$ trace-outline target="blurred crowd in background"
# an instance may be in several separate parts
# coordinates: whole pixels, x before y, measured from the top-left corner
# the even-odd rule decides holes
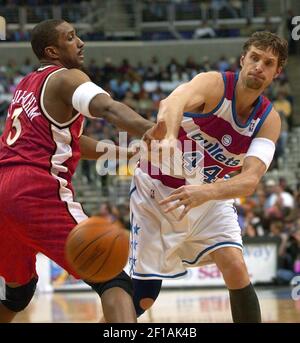
[[[200,72],[214,70],[239,72],[239,57],[232,57],[222,56],[216,61],[212,61],[205,55],[199,62],[190,57],[183,63],[179,63],[176,58],[172,58],[167,65],[161,65],[158,58],[154,55],[148,63],[140,62],[136,65],[132,65],[128,60],[124,59],[121,64],[116,66],[108,56],[103,66],[97,65],[96,60],[92,59],[87,64],[85,70],[92,80],[108,91],[114,99],[121,101],[137,111],[141,115],[150,120],[155,121],[160,101],[179,85],[190,80]],[[288,134],[293,124],[293,107],[294,97],[286,74],[284,70],[280,75],[266,91],[265,95],[272,101],[276,110],[280,113],[282,121],[282,129],[281,136],[277,145],[275,160],[272,167],[276,166],[276,161],[283,153],[287,142]],[[17,65],[12,59],[5,65],[0,66],[0,115],[1,119],[0,128],[3,123],[7,108],[16,86],[23,76],[32,71],[35,67],[30,60],[26,59],[22,65]],[[87,122],[85,129],[87,134],[97,139],[110,139],[118,144],[118,135],[115,128],[101,120]]]

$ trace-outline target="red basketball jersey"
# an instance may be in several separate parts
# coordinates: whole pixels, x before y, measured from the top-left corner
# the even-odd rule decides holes
[[[44,94],[49,77],[54,73],[60,73],[63,68],[56,66],[47,66],[29,74],[18,85],[9,108],[8,115],[4,132],[0,139],[0,275],[4,277],[6,282],[27,283],[36,273],[36,254],[40,252],[47,256],[69,272],[74,274],[65,259],[65,242],[70,232],[76,224],[87,218],[80,203],[75,201],[71,179],[80,157],[79,140],[82,130],[83,116],[79,113],[68,122],[61,124],[55,121],[47,112],[44,106]]]
[[[49,173],[57,179],[63,179],[68,185],[71,181],[71,178],[74,172],[80,156],[79,143],[79,138],[82,132],[83,116],[79,113],[68,122],[61,124],[57,122],[46,112],[43,102],[44,92],[49,77],[54,73],[60,72],[63,68],[51,65],[39,69],[24,77],[17,87],[8,111],[8,115],[4,131],[0,139],[0,167],[31,166]]]

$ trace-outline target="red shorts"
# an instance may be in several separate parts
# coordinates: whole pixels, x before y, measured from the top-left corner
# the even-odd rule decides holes
[[[0,275],[9,283],[26,284],[36,273],[36,253],[41,252],[76,277],[66,262],[64,255],[64,247],[67,236],[77,223],[87,218],[80,204],[73,201],[72,186],[64,184],[45,171],[29,167],[22,167],[4,168],[0,167],[0,174]]]

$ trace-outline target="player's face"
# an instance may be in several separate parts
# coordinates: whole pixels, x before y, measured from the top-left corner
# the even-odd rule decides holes
[[[281,71],[281,69],[278,65],[278,56],[274,55],[271,49],[265,51],[257,48],[252,45],[246,54],[246,55],[241,57],[241,70],[242,78],[246,87],[252,89],[258,90],[262,90],[262,91],[270,85],[274,78],[276,78]]]
[[[83,66],[84,58],[83,50],[84,44],[76,34],[75,30],[74,30],[73,26],[66,22],[64,22],[55,28],[59,31],[58,47],[59,51],[58,50],[59,60],[66,68],[80,68]]]

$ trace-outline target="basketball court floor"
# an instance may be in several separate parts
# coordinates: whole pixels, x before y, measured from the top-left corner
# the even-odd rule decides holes
[[[148,323],[217,323],[232,322],[230,310],[230,305],[226,289],[202,289],[182,290],[162,290],[161,294],[152,309],[139,318],[139,322]],[[83,292],[66,292],[44,293],[37,294],[27,309],[16,317],[14,322],[21,323],[78,323],[97,322],[102,314],[100,303],[96,294],[90,291]],[[274,323],[300,323],[300,300],[294,301],[291,296],[292,287],[260,288],[256,287],[261,305],[263,322]]]

